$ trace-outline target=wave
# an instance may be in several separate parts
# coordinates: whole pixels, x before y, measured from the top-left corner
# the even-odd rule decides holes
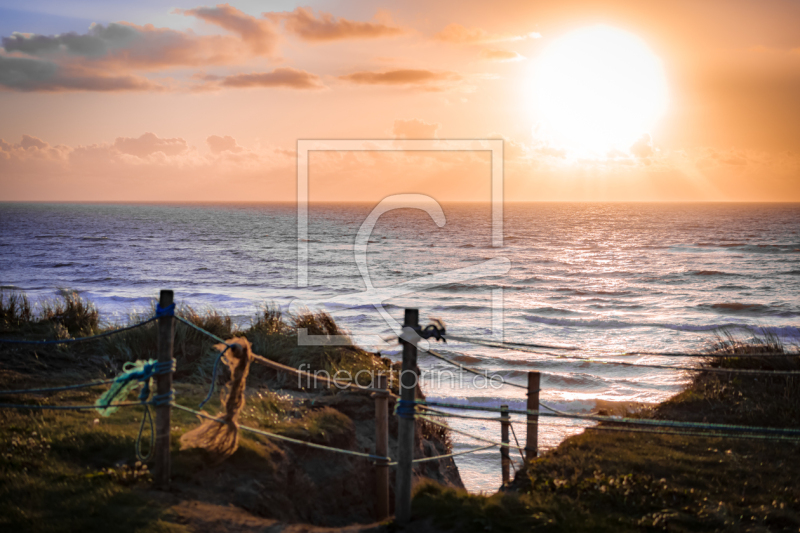
[[[584,290],[568,288],[562,288],[556,288],[555,291],[568,293],[579,296],[592,296],[596,295],[613,296],[622,296],[629,295],[632,293],[629,291],[610,291],[598,290],[594,291],[590,290]]]
[[[485,284],[472,284],[451,283],[438,286],[434,289],[437,291],[453,293],[465,293],[477,291],[484,291],[498,289],[513,291],[520,291],[525,290],[525,287],[520,287],[511,285],[487,283]]]
[[[794,310],[781,310],[777,308],[755,303],[751,304],[733,302],[726,303],[702,304],[696,307],[701,309],[708,310],[723,314],[729,314],[749,316],[764,316],[790,318],[800,316],[800,311]]]
[[[463,354],[453,355],[449,356],[450,359],[457,362],[469,364],[477,364],[482,362],[484,358]]]
[[[524,317],[527,321],[551,326],[574,327],[579,327],[591,329],[618,329],[641,328],[656,328],[690,332],[710,332],[725,329],[735,329],[748,331],[758,334],[770,333],[785,337],[796,338],[800,337],[800,327],[792,326],[760,326],[748,324],[736,323],[710,324],[705,325],[646,322],[631,322],[620,320],[552,318],[528,315]]]
[[[739,276],[739,274],[729,273],[720,271],[710,270],[702,270],[698,271],[689,271],[688,273],[692,275],[701,276]]]
[[[456,305],[436,306],[431,308],[436,311],[471,311],[486,310],[488,306],[475,305],[461,304]]]
[[[694,246],[708,248],[735,249],[738,251],[753,253],[779,254],[784,253],[795,253],[800,252],[800,244],[750,244],[741,242],[723,243],[719,243],[697,242]]]
[[[577,311],[573,311],[565,309],[561,309],[552,307],[542,307],[540,308],[530,309],[525,311],[536,313],[558,315],[562,315],[571,316],[584,314]]]

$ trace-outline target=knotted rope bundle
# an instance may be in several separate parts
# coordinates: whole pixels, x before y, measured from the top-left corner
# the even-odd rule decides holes
[[[223,422],[205,419],[199,427],[181,436],[181,449],[202,448],[212,453],[219,462],[232,455],[238,447],[238,419],[245,405],[245,390],[246,380],[253,357],[250,343],[246,338],[237,337],[230,340],[225,344],[219,344],[214,346],[217,350],[225,351],[222,361],[230,369],[231,378],[220,393],[225,412],[219,416]]]

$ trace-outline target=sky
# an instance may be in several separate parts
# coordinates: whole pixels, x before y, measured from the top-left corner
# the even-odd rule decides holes
[[[492,155],[483,149],[448,151],[448,140],[503,139],[504,200],[510,201],[800,201],[800,2],[792,0],[737,1],[537,1],[273,2],[245,1],[206,6],[193,1],[30,0],[25,3],[0,1],[0,201],[294,201],[297,196],[297,141],[302,139],[363,141],[363,151],[313,151],[308,159],[311,201],[375,201],[389,194],[421,193],[443,201],[487,201],[491,198]],[[443,151],[370,151],[369,139],[436,139]]]

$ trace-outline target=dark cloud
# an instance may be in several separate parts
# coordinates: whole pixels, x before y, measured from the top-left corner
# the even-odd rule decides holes
[[[257,21],[252,17],[240,19],[238,27],[235,22],[237,10],[232,13],[220,8],[214,8],[219,16],[213,20],[220,25],[238,34],[238,37],[223,35],[203,36],[150,25],[140,26],[127,23],[93,24],[86,34],[70,33],[52,36],[17,34],[3,38],[3,46],[7,53],[23,54],[56,62],[60,65],[79,65],[84,68],[143,69],[153,70],[178,66],[197,66],[221,64],[235,64],[255,55],[271,55],[274,51],[277,35],[265,29],[272,26],[269,21]],[[262,32],[248,27],[251,21],[257,27],[265,26]],[[204,19],[210,20],[211,14],[205,13],[213,8],[208,8],[202,11]]]
[[[462,79],[459,75],[453,72],[437,72],[421,69],[401,69],[381,72],[367,71],[362,71],[341,76],[338,78],[351,83],[369,85],[389,85],[412,86],[439,86],[444,83],[450,83],[458,81]]]
[[[40,91],[49,92],[72,91],[126,91],[159,90],[163,88],[142,77],[128,75],[111,75],[101,72],[73,66],[61,67],[50,61],[27,58],[9,57],[0,55],[0,86],[10,89],[22,91]]]
[[[113,23],[106,26],[94,23],[86,34],[79,34],[71,32],[53,36],[20,34],[16,33],[11,36],[2,38],[3,46],[7,52],[21,52],[29,55],[38,56],[52,54],[60,52],[78,56],[99,57],[107,54],[112,49],[128,46],[139,37],[139,32],[132,26]]]
[[[137,138],[132,138],[120,137],[116,139],[113,145],[116,149],[123,153],[143,158],[155,153],[160,152],[168,156],[177,155],[188,151],[188,144],[183,138],[160,138],[153,133],[148,132]]]
[[[350,39],[368,39],[397,36],[406,33],[404,29],[386,23],[376,22],[367,22],[353,21],[342,18],[337,18],[329,13],[319,12],[319,18],[315,17],[313,11],[299,6],[293,12],[275,13],[264,13],[264,16],[278,22],[283,22],[286,30],[307,41],[328,41]]]
[[[218,154],[225,151],[235,152],[234,153],[240,152],[244,149],[236,143],[235,138],[227,135],[223,137],[215,135],[211,135],[205,140],[213,154]]]
[[[53,79],[57,75],[58,67],[53,63],[27,58],[8,57],[0,56],[0,85],[14,89],[29,90],[39,84]]]

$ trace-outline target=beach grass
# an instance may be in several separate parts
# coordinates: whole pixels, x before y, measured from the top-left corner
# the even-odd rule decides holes
[[[435,526],[461,531],[747,531],[798,530],[800,526],[800,491],[795,480],[800,467],[800,442],[756,440],[615,431],[591,428],[538,457],[518,473],[509,490],[492,495],[476,495],[426,482],[417,488],[412,505],[416,520],[431,521]],[[684,391],[661,404],[631,416],[673,420],[800,428],[800,390],[798,378],[698,373]],[[739,340],[725,332],[705,360],[711,367],[766,369],[800,369],[800,360],[774,338]],[[761,354],[767,357],[740,357],[744,354]]]
[[[198,309],[186,304],[177,306],[176,315],[223,339],[241,335],[250,341],[255,353],[293,367],[356,381],[367,386],[373,373],[383,372],[390,376],[390,383],[396,389],[395,371],[389,360],[353,346],[314,345],[310,346],[298,345],[297,328],[306,328],[308,335],[329,336],[348,336],[327,313],[306,311],[295,315],[284,314],[276,305],[266,303],[245,327],[240,327],[227,315],[212,308]],[[124,321],[102,323],[96,305],[72,291],[61,291],[58,296],[33,305],[23,292],[0,290],[0,335],[10,338],[23,338],[29,340],[67,339],[94,335],[134,324],[154,315],[155,300],[149,313],[132,314]],[[157,355],[157,324],[152,323],[92,342],[47,347],[18,345],[3,348],[14,353],[20,367],[39,354],[58,354],[66,366],[70,357],[84,365],[95,365],[99,372],[116,373],[126,361],[155,359]],[[175,379],[197,383],[209,382],[215,362],[219,352],[216,341],[203,333],[177,322],[174,340],[174,355],[177,365]],[[300,387],[298,379],[254,365],[250,379],[270,380],[274,385]]]

